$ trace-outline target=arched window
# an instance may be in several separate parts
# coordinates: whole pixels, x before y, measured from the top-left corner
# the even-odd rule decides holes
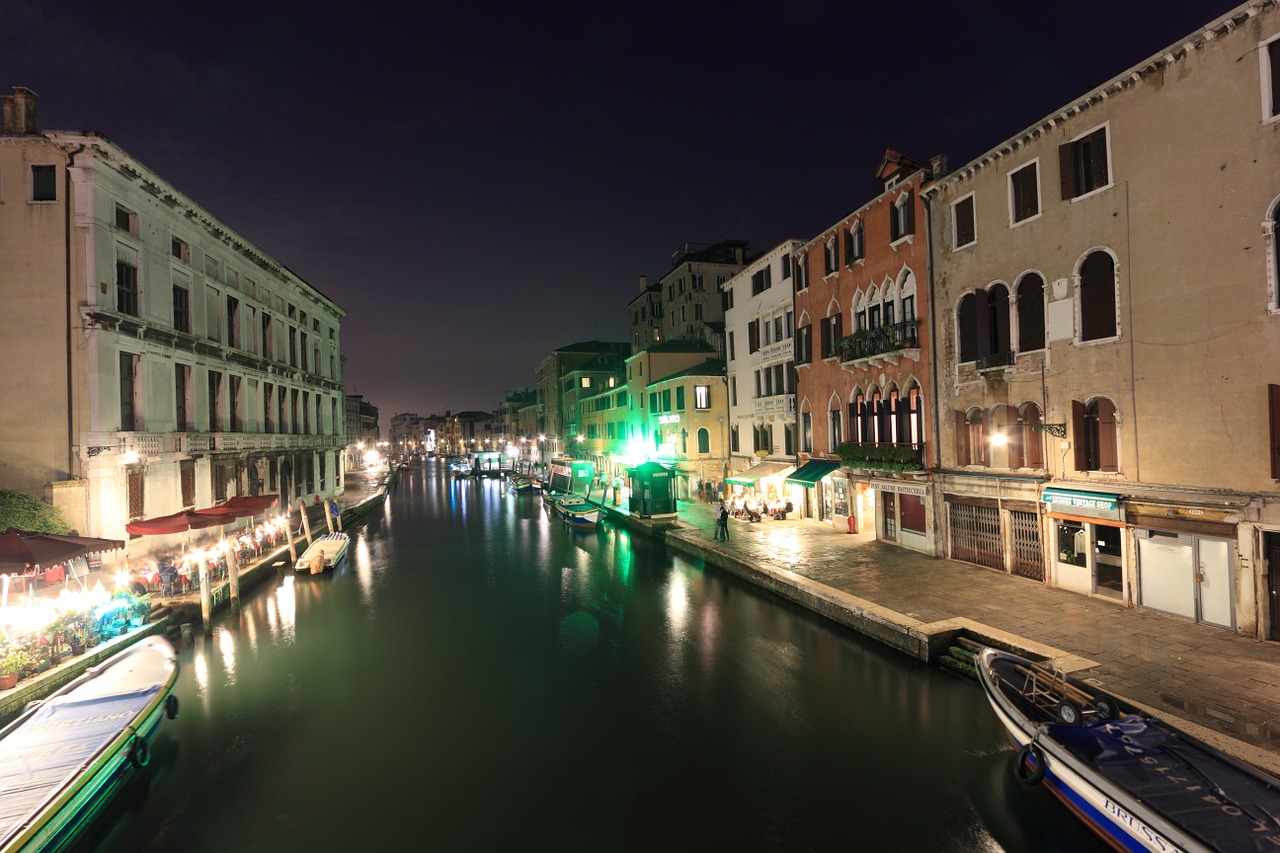
[[[1116,322],[1116,286],[1114,261],[1107,252],[1095,251],[1086,258],[1080,268],[1078,292],[1081,342],[1115,337],[1118,333]]]
[[[702,454],[707,454],[710,452],[709,443],[709,431],[705,428],[699,428],[697,435],[697,444],[698,452]]]
[[[861,391],[855,395],[854,401],[851,405],[851,429],[856,431],[856,441],[861,444],[872,443],[873,439],[869,406],[865,396]]]
[[[870,424],[873,443],[882,443],[887,441],[888,429],[887,430],[888,410],[882,398],[880,391],[876,390],[871,393],[870,408]]]
[[[1028,352],[1043,349],[1045,345],[1045,326],[1044,281],[1038,274],[1030,273],[1022,278],[1017,287],[1016,294],[1018,330],[1017,352]]]
[[[829,419],[829,449],[832,453],[843,441],[842,416],[840,401],[838,397],[833,397],[830,402]]]
[[[959,359],[959,363],[974,362],[978,356],[977,311],[977,296],[972,293],[967,293],[961,298],[956,310]]]
[[[918,449],[924,441],[923,401],[920,387],[916,385],[910,388],[908,392],[907,408],[908,414],[908,426],[903,441]]]
[[[1072,401],[1073,419],[1073,434],[1076,468],[1082,471],[1118,471],[1118,415],[1113,402],[1104,397],[1097,397],[1086,403]]]
[[[1019,420],[1022,426],[1022,438],[1024,453],[1023,467],[1040,469],[1044,467],[1044,435],[1042,431],[1035,428],[1043,423],[1040,409],[1038,405],[1032,402],[1026,402],[1019,410]]]
[[[993,443],[997,440],[1003,443],[1003,451],[999,453],[1000,447],[999,443],[993,448],[992,457],[993,465],[1003,457],[1004,467],[1011,468],[1023,468],[1024,449],[1023,431],[1018,421],[1017,411],[1010,405],[997,405],[991,412],[991,426]]]
[[[980,346],[985,343],[985,351],[980,351],[979,355],[990,355],[1010,352],[1009,294],[1006,286],[1000,282],[989,288],[986,294],[987,320],[987,333],[985,341],[980,341]]]
[[[962,465],[987,465],[989,456],[986,446],[986,437],[985,412],[979,408],[974,408],[967,411],[956,411],[956,441],[958,462]]]
[[[1280,239],[1280,197],[1272,202],[1272,207],[1265,223],[1266,239],[1268,246],[1268,257],[1270,277],[1268,283],[1268,295],[1269,309],[1274,310],[1280,308],[1280,248],[1277,244]]]

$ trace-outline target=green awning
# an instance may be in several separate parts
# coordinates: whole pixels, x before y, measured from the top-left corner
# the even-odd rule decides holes
[[[786,482],[798,484],[811,489],[817,482],[839,467],[839,463],[823,460],[812,460],[801,467],[792,474],[786,478]]]
[[[755,486],[759,480],[791,473],[795,468],[787,462],[760,462],[743,472],[726,478],[727,483],[745,486]]]

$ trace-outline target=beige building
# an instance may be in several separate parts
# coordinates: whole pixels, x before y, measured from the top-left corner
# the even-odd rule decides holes
[[[1280,198],[1280,17],[1274,1],[1244,5],[1117,76],[953,172],[926,193],[930,204],[938,346],[940,478],[949,555],[1126,605],[1153,609],[1262,638],[1278,638],[1276,607],[1280,569],[1280,372],[1280,329],[1275,236]]]
[[[339,334],[342,309],[106,138],[93,133],[37,130],[35,93],[18,88],[3,101],[4,121],[0,144],[0,288],[7,308],[0,316],[0,335],[11,367],[0,381],[0,486],[46,496],[62,510],[69,523],[84,534],[124,539],[127,522],[215,504],[233,495],[282,492],[311,502],[343,491],[344,402]],[[170,544],[152,536],[129,547],[135,553]]]

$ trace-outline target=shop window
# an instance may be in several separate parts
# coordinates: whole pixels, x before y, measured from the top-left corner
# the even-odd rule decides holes
[[[898,495],[899,501],[899,522],[902,530],[924,535],[926,531],[926,519],[925,504],[923,496],[903,493]]]
[[[1063,520],[1057,522],[1057,552],[1059,562],[1073,566],[1082,567],[1086,566],[1088,542],[1083,524],[1077,522]]]

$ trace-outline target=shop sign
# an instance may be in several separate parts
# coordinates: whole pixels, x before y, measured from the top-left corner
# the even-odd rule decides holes
[[[679,423],[681,419],[680,414],[663,414],[658,416],[658,422],[661,424],[668,424]]]
[[[1114,520],[1121,520],[1118,495],[1111,494],[1051,488],[1045,488],[1042,493],[1042,501],[1047,504],[1049,512]]]
[[[889,480],[879,480],[873,479],[870,484],[873,489],[885,492],[892,492],[920,496],[926,496],[928,487],[924,484],[908,483],[903,481]]]

